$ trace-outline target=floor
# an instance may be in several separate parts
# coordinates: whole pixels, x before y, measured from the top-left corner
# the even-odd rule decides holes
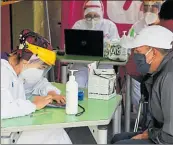
[[[72,128],[66,129],[66,130],[69,135],[71,139],[73,144],[96,144],[96,142],[91,133],[88,127],[82,127],[80,128]],[[110,143],[112,136],[112,123],[109,124],[108,133],[108,143]],[[132,114],[131,117],[131,131],[133,131],[134,124],[136,115]],[[124,131],[124,116],[122,116],[122,122],[121,127],[123,133]]]

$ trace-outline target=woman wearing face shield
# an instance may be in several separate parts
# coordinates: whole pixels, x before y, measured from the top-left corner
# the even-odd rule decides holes
[[[128,35],[132,37],[133,37],[138,34],[141,30],[148,26],[152,25],[156,25],[159,24],[159,18],[158,14],[160,10],[161,6],[163,2],[164,1],[158,0],[148,1],[144,0],[143,3],[142,7],[144,14],[144,16],[139,21],[134,24],[130,30]],[[132,103],[134,106],[133,110],[135,111],[133,112],[137,112],[137,110],[141,96],[140,82],[138,81],[141,81],[141,77],[137,77],[136,75],[136,71],[134,74],[133,70],[131,70],[133,64],[134,66],[134,62],[132,58],[130,58],[126,68],[130,75],[132,75],[132,84],[131,82],[132,88],[131,92],[132,94]],[[131,72],[133,73],[130,73]],[[134,78],[136,79],[133,79]]]
[[[51,66],[49,66],[39,59],[36,55],[32,55],[32,56],[29,61],[29,63],[25,65],[23,70],[21,74],[20,72],[19,78],[22,80],[24,84],[25,94],[28,100],[31,96],[35,95],[44,96],[50,95],[54,98],[51,98],[56,101],[58,104],[63,105],[65,104],[65,97],[61,95],[60,96],[61,91],[50,83],[47,79],[46,76],[48,72],[51,68]]]
[[[5,53],[1,55],[1,109],[1,119],[5,119],[23,116],[29,115],[30,114],[45,107],[47,104],[51,103],[53,99],[51,95],[46,95],[41,97],[39,96],[35,96],[32,102],[26,99],[25,92],[23,82],[19,77],[19,75],[24,71],[28,69],[25,66],[29,65],[29,61],[33,53],[27,49],[18,49],[13,52],[14,53],[9,54]],[[22,132],[22,133],[18,140],[17,139],[17,144],[70,144],[71,142],[68,136],[64,130],[62,129],[44,129],[46,130],[26,131]],[[33,78],[34,77],[35,73],[32,73]],[[30,66],[31,67],[32,63]]]
[[[83,7],[84,15],[84,19],[77,21],[72,28],[73,29],[92,30],[99,30],[103,31],[104,35],[104,42],[115,39],[118,39],[119,37],[118,31],[116,26],[112,21],[103,18],[104,12],[104,7],[102,2],[97,0],[95,1],[89,0],[85,2]],[[75,73],[76,79],[76,80],[81,88],[87,87],[88,77],[88,69],[87,64],[74,64],[73,67],[73,69],[77,69],[79,71]],[[110,65],[100,65],[99,69],[100,68],[111,68],[114,66]]]
[[[28,64],[25,65],[23,70],[19,77],[24,83],[25,94],[27,98],[27,99],[32,96],[35,95],[44,96],[51,95],[55,101],[59,104],[64,105],[65,103],[65,97],[59,94],[61,93],[60,90],[55,87],[49,82],[48,81],[46,77],[45,77],[50,69],[51,69],[51,65],[48,65],[41,60],[35,55],[32,55],[30,59],[29,60]],[[21,48],[23,47],[23,43],[28,42],[32,45],[33,44],[37,45],[43,48],[45,48],[52,51],[53,49],[51,45],[48,40],[47,40],[38,34],[28,29],[25,29],[21,31],[19,37],[19,48]]]

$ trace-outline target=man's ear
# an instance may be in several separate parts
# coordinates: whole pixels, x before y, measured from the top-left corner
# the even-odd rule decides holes
[[[159,50],[157,48],[153,48],[153,54],[154,56],[158,54]]]

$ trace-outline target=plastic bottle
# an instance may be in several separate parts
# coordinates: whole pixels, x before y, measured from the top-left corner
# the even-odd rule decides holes
[[[74,115],[78,113],[78,84],[75,80],[75,75],[74,77],[73,73],[78,70],[70,70],[71,72],[71,76],[70,74],[69,80],[66,84],[66,114],[70,115]]]
[[[130,36],[127,36],[126,33],[128,31],[123,31],[123,35],[120,40],[121,51],[120,60],[125,61],[127,61],[128,57],[128,49],[125,48],[127,47],[123,47],[126,46],[126,43],[128,43],[128,38],[130,38]]]

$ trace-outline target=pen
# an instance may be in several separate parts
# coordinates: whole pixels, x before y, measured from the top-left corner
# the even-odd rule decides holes
[[[40,112],[42,113],[32,114],[31,113],[30,117],[34,117],[46,114],[51,113],[52,112]]]

